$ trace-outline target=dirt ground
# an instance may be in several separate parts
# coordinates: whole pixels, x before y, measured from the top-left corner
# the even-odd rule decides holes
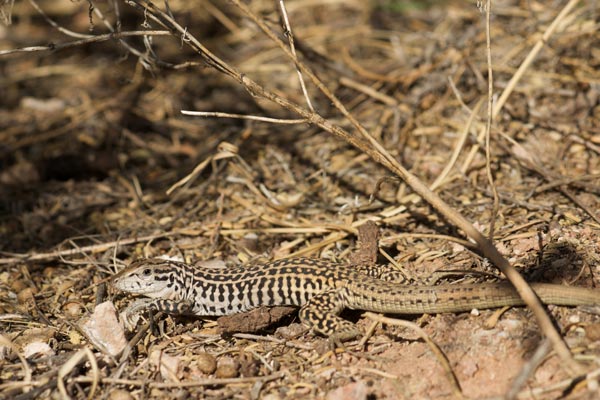
[[[600,283],[600,58],[599,11],[594,1],[493,1],[489,26],[493,72],[493,114],[487,158],[485,137],[488,105],[488,56],[486,50],[486,9],[475,1],[288,1],[283,15],[278,1],[191,1],[106,1],[35,0],[0,3],[0,171],[0,398],[141,399],[145,398],[268,399],[308,398],[349,399],[478,398],[593,399],[599,395],[600,319],[597,308],[548,307],[548,312],[580,367],[574,372],[545,340],[533,313],[528,307],[411,317],[441,352],[412,329],[379,323],[365,344],[354,340],[332,353],[324,339],[300,329],[295,313],[260,331],[224,334],[216,319],[144,314],[132,331],[124,330],[115,315],[133,300],[105,284],[108,278],[136,258],[156,256],[236,265],[301,255],[346,262],[357,250],[358,227],[372,220],[379,228],[378,262],[396,264],[418,279],[461,283],[505,279],[463,230],[416,194],[413,185],[402,182],[370,138],[488,237],[491,233],[497,248],[528,280],[594,288]],[[114,352],[93,334],[104,329],[126,346]],[[359,311],[343,314],[366,333],[374,322]],[[182,110],[224,113],[201,116],[182,115]]]

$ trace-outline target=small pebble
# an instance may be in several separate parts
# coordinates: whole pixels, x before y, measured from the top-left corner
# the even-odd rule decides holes
[[[57,276],[57,268],[48,266],[43,269],[42,273],[45,278],[51,279]]]
[[[204,352],[196,355],[196,364],[198,368],[202,373],[210,375],[214,373],[217,368],[217,363],[215,357],[208,353]]]
[[[53,356],[55,353],[53,349],[45,342],[34,341],[34,342],[29,343],[23,347],[23,355],[28,359],[35,357],[44,357]]]
[[[69,301],[63,305],[63,310],[66,316],[70,318],[76,318],[82,315],[83,309],[82,305],[78,302],[73,301]]]
[[[10,289],[11,288],[13,292],[18,293],[27,288],[28,286],[26,282],[23,280],[21,279],[13,281],[10,285]]]
[[[108,400],[133,400],[134,398],[128,391],[121,389],[118,389],[111,391],[108,396]]]
[[[238,360],[231,357],[225,356],[218,360],[216,372],[215,376],[218,378],[234,378],[238,376],[239,372],[240,364]]]
[[[276,334],[287,340],[292,340],[297,338],[301,335],[307,331],[307,328],[303,325],[299,323],[291,323],[291,324],[277,328]]]
[[[37,293],[37,289],[30,287],[28,287],[18,292],[17,297],[17,299],[20,304],[24,304],[34,299],[34,294]]]
[[[254,377],[259,375],[260,364],[250,353],[246,352],[240,352],[240,371],[242,376],[247,377]]]
[[[585,335],[588,340],[592,341],[596,341],[600,340],[600,323],[596,323],[598,324],[591,324],[585,327]]]

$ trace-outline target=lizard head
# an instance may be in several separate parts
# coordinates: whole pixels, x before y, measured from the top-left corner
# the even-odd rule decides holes
[[[127,267],[112,277],[111,282],[112,286],[117,289],[124,292],[141,295],[152,298],[175,299],[182,297],[179,291],[183,286],[177,283],[181,281],[179,274],[180,269],[176,267],[177,262],[161,259],[140,259],[133,262]]]

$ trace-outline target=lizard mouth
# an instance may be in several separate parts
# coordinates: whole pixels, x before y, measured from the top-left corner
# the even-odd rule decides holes
[[[125,280],[115,280],[112,285],[116,289],[134,294],[145,295],[151,297],[156,297],[152,294],[156,293],[160,295],[164,291],[167,286],[166,283],[158,281],[153,281],[152,284],[136,282],[129,282]]]

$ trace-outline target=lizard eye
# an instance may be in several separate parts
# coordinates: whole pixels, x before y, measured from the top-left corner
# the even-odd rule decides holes
[[[145,268],[142,273],[143,273],[144,276],[150,276],[151,274],[151,269],[149,268]]]

